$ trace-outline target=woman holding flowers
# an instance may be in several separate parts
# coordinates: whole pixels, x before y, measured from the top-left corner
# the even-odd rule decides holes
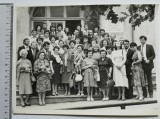
[[[45,97],[46,91],[50,91],[51,90],[50,79],[51,70],[50,65],[48,61],[48,60],[45,59],[45,54],[44,52],[40,52],[37,60],[35,61],[34,66],[34,70],[37,77],[37,82],[36,91],[38,92],[39,104],[40,106],[45,105]]]
[[[27,59],[26,58],[28,53],[27,50],[23,49],[20,52],[21,59],[17,62],[17,80],[19,87],[19,91],[20,99],[22,107],[29,106],[30,106],[29,102],[28,102],[30,94],[32,94],[32,88],[31,79],[32,67],[31,62]],[[25,101],[24,102],[23,96],[26,95]]]

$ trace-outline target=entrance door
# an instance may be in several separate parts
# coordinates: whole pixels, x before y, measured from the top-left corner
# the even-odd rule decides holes
[[[75,33],[74,32],[77,27],[77,25],[81,25],[81,20],[66,20],[66,27],[68,27],[69,28],[71,33]]]

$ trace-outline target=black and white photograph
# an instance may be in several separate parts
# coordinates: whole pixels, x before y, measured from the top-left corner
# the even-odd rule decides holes
[[[140,116],[157,115],[158,111],[157,86],[156,79],[157,49],[158,33],[157,29],[158,19],[158,4],[105,4],[101,5],[98,4],[94,5],[90,5],[56,6],[52,5],[48,6],[19,6],[15,8],[16,13],[15,16],[16,28],[15,41],[14,39],[15,48],[13,53],[14,57],[13,70],[13,89],[12,93],[13,107],[13,112],[16,114],[50,114],[73,115],[114,115],[112,116],[125,115]]]

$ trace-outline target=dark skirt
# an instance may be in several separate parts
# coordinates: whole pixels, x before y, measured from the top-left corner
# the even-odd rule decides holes
[[[53,64],[54,75],[52,75],[51,83],[60,83],[61,76],[60,71],[60,66],[61,68],[60,64]]]
[[[107,82],[109,78],[108,77],[108,72],[107,74],[106,70],[102,71],[99,72],[100,76],[100,81],[97,83],[98,87],[103,89],[107,87],[107,83],[105,82]]]

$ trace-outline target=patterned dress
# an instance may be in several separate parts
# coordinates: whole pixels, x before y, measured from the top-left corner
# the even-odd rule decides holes
[[[144,76],[144,71],[143,71],[141,63],[137,63],[139,64],[135,64],[132,68],[132,73],[134,84],[134,86],[140,86],[145,87],[146,85],[145,79]],[[133,55],[132,57],[133,61],[137,61],[138,59],[138,52],[140,55],[140,52],[138,51],[136,51]]]
[[[51,89],[51,87],[49,75],[50,75],[49,72],[50,66],[48,61],[46,60],[39,60],[39,59],[35,61],[34,66],[34,70],[35,72],[39,72],[37,76],[37,81],[36,90],[37,92],[41,92],[50,91]],[[44,71],[37,71],[43,67],[45,68],[42,68],[46,70]]]
[[[100,81],[98,83],[99,88],[103,88],[102,89],[106,88],[108,79],[109,79],[108,75],[110,67],[112,67],[112,62],[110,58],[105,57],[103,61],[101,57],[98,62],[100,77]]]
[[[30,61],[27,59],[24,60],[20,59],[17,63],[17,77],[18,81],[17,82],[19,86],[19,94],[31,94],[32,92],[31,76],[31,70],[32,66]]]
[[[93,68],[87,68],[86,70],[85,68],[84,75],[84,87],[97,87],[97,82],[95,78],[94,77],[94,72]],[[95,61],[95,60],[91,58],[92,59],[87,58],[85,60],[84,58],[83,64],[83,68],[85,66],[92,65]]]

